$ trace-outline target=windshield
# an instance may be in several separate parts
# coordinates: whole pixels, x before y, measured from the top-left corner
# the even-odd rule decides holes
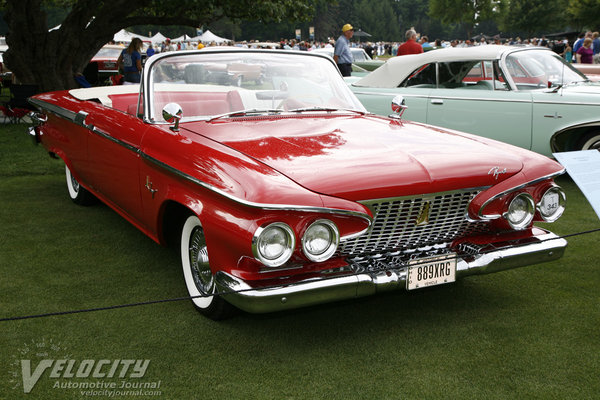
[[[527,51],[517,51],[510,54],[506,59],[506,65],[508,74],[510,75],[518,90],[530,90],[568,84],[583,81],[587,79],[584,75],[579,72],[558,55],[550,51],[540,50],[529,50]]]
[[[177,103],[183,110],[183,121],[193,119],[209,119],[214,116],[242,111],[251,111],[255,114],[261,111],[267,114],[277,110],[284,112],[302,109],[348,109],[365,111],[363,107],[345,84],[334,64],[326,58],[292,53],[271,51],[225,51],[215,52],[203,51],[172,55],[158,59],[152,64],[149,73],[149,97],[152,104],[150,111],[152,121],[163,122],[162,109],[168,103]]]

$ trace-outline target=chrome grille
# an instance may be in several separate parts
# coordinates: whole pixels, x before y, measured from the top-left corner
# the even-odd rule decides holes
[[[451,242],[457,238],[489,231],[489,223],[485,221],[470,222],[466,219],[467,209],[470,202],[481,190],[475,189],[470,190],[458,191],[424,195],[419,197],[408,197],[362,201],[360,202],[370,208],[374,216],[373,224],[366,233],[358,237],[341,242],[338,251],[339,255],[357,255],[369,253],[413,249]]]

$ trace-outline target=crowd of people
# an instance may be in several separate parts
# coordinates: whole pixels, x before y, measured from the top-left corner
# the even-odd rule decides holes
[[[248,48],[274,48],[310,51],[319,48],[346,47],[361,47],[373,58],[417,53],[433,49],[451,47],[467,47],[494,44],[548,47],[564,57],[570,62],[593,63],[600,63],[600,36],[598,32],[583,32],[574,40],[563,38],[550,40],[545,37],[528,39],[514,38],[487,37],[479,34],[476,39],[454,40],[430,40],[427,35],[418,33],[412,28],[406,31],[404,41],[400,42],[370,42],[350,41],[353,36],[354,29],[351,24],[344,24],[340,37],[326,41],[287,39],[281,39],[277,42],[262,42],[252,40],[248,41],[234,42],[230,41],[221,43],[212,42],[208,43],[184,41],[176,42],[167,39],[161,43],[154,46],[150,45],[147,50],[148,56],[161,52],[196,49],[215,46],[234,46]]]
[[[341,30],[341,35],[335,40],[331,39],[325,42],[311,40],[307,41],[292,39],[282,39],[278,42],[243,41],[236,43],[229,41],[218,44],[214,42],[208,43],[196,43],[187,41],[173,42],[168,39],[154,47],[151,43],[146,50],[146,55],[149,57],[156,53],[161,52],[196,49],[220,45],[250,48],[274,48],[307,51],[322,48],[334,48],[334,58],[343,76],[349,76],[351,72],[352,56],[349,48],[356,47],[362,47],[371,58],[397,56],[420,53],[434,49],[450,47],[468,47],[495,44],[548,47],[565,58],[569,62],[600,64],[600,36],[598,32],[585,32],[580,34],[576,40],[571,41],[567,38],[549,40],[545,37],[528,39],[514,38],[503,39],[498,36],[490,38],[480,34],[478,39],[473,39],[444,41],[439,39],[431,41],[426,35],[417,33],[414,28],[407,30],[403,42],[361,42],[351,41],[354,31],[352,24],[345,24]],[[125,74],[127,81],[134,82],[138,80],[141,69],[139,62],[142,49],[142,43],[140,39],[134,39],[128,47],[124,49],[119,60],[119,64],[123,70],[130,73]]]

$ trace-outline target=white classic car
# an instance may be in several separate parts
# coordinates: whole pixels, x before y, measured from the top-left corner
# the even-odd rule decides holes
[[[600,83],[593,82],[552,51],[542,48],[487,45],[468,48],[453,48],[392,58],[379,68],[363,78],[345,78],[352,90],[369,111],[383,115],[389,115],[391,100],[398,95],[403,95],[407,109],[404,115],[406,119],[458,130],[510,143],[549,156],[552,152],[585,149],[600,149]]]

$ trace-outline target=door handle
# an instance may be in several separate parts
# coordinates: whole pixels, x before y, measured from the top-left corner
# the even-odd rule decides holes
[[[431,104],[439,105],[443,105],[444,103],[443,99],[431,99]]]

